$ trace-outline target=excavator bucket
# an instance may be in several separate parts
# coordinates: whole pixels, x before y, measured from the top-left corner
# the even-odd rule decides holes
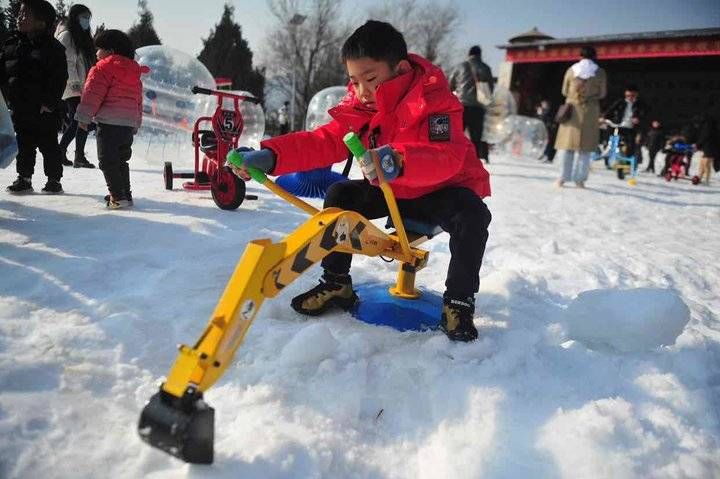
[[[214,409],[206,404],[202,399],[202,393],[189,391],[181,398],[175,397],[161,389],[153,395],[143,410],[139,421],[138,430],[140,437],[149,444],[189,463],[204,464],[211,464],[213,460],[214,426]]]

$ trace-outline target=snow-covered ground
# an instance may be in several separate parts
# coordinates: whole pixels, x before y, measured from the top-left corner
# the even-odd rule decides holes
[[[362,323],[343,313],[310,320],[289,309],[289,298],[316,283],[317,266],[263,307],[232,367],[206,397],[216,409],[216,460],[212,466],[189,466],[141,443],[135,431],[140,411],[174,361],[176,344],[196,341],[248,240],[266,237],[279,240],[307,216],[253,184],[248,189],[261,197],[232,212],[218,210],[208,195],[164,190],[160,164],[144,157],[141,144],[131,163],[136,207],[125,211],[106,211],[103,206],[104,184],[99,170],[65,170],[64,196],[12,196],[0,191],[0,477],[19,478],[207,478],[548,478],[720,478],[720,179],[711,187],[672,182],[644,174],[635,188],[596,168],[585,190],[552,187],[556,167],[526,160],[496,159],[490,166],[494,195],[489,201],[493,217],[475,318],[482,339],[470,344],[451,343],[439,332],[401,332]],[[429,267],[418,275],[418,284],[441,294],[449,258],[446,234],[424,244],[432,253]],[[371,258],[356,258],[354,282],[393,281],[396,267]],[[14,165],[0,172],[2,189],[14,179]],[[37,192],[44,183],[40,164],[34,179]],[[89,158],[95,160],[93,141],[88,142]]]

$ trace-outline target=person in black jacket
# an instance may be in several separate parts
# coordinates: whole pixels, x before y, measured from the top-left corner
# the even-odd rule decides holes
[[[709,185],[713,169],[720,172],[720,131],[714,118],[708,114],[703,114],[700,124],[696,144],[696,148],[702,151],[703,154],[698,175],[702,181]]]
[[[554,147],[557,130],[557,124],[554,119],[552,108],[549,100],[543,98],[536,108],[536,118],[540,119],[545,126],[548,140],[543,155],[541,158],[546,163],[550,163],[553,161],[556,151]]]
[[[4,43],[0,52],[0,86],[10,108],[18,146],[16,167],[19,178],[7,188],[7,192],[19,194],[33,191],[31,180],[34,171],[37,148],[42,153],[44,170],[47,180],[43,193],[55,194],[63,192],[60,181],[63,173],[62,156],[57,137],[60,120],[61,99],[68,76],[64,48],[51,34],[57,14],[51,4],[44,0],[22,0],[18,18],[17,29]]]
[[[609,109],[603,115],[603,117],[615,123],[620,125],[619,133],[626,146],[625,155],[630,156],[635,154],[636,146],[640,144],[640,132],[648,112],[648,107],[639,97],[638,87],[630,83],[625,89],[624,98],[620,99],[613,103]],[[638,149],[637,162],[639,165],[643,159]]]
[[[646,139],[645,143],[649,152],[649,163],[645,171],[655,173],[655,157],[663,148],[665,144],[665,134],[662,125],[659,120],[653,120],[651,123],[651,127],[646,135]]]

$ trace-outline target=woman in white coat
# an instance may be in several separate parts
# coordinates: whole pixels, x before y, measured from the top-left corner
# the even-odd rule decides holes
[[[90,31],[91,12],[88,7],[80,4],[71,5],[66,22],[58,25],[55,36],[64,46],[67,61],[68,79],[65,90],[62,97],[65,102],[67,111],[66,126],[60,143],[60,147],[64,155],[63,164],[67,166],[95,168],[85,157],[84,150],[88,132],[78,128],[78,122],[74,119],[76,110],[79,105],[84,85],[88,72],[95,62],[95,47]],[[74,163],[67,159],[66,150],[75,138],[75,150]]]

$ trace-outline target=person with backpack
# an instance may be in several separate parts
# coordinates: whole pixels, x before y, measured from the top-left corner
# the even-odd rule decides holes
[[[469,49],[467,60],[457,65],[451,74],[449,81],[451,89],[463,105],[463,123],[466,134],[475,146],[477,157],[489,164],[489,145],[482,139],[486,107],[492,102],[493,79],[490,67],[482,61],[482,49],[476,45]]]

